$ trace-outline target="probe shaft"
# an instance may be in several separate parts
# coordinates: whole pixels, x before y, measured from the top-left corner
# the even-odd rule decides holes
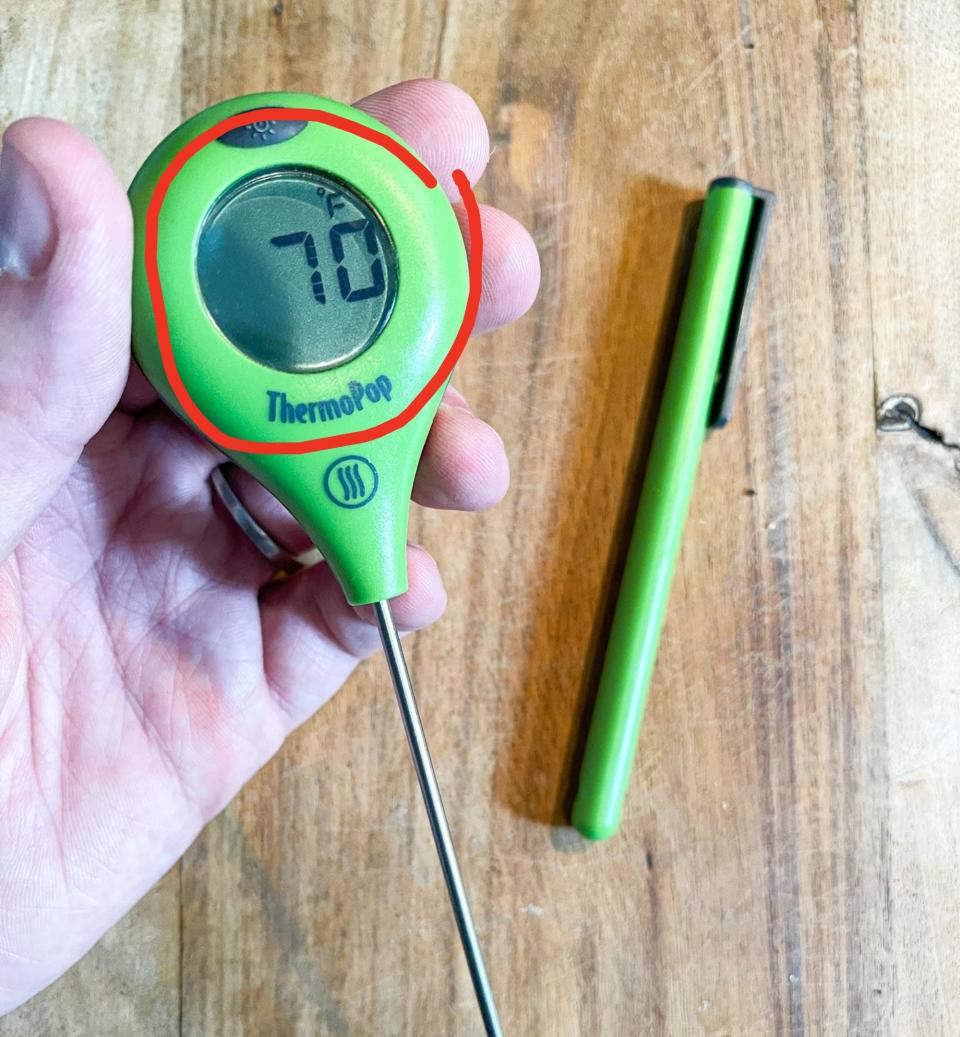
[[[487,1037],[502,1037],[502,1032],[486,970],[470,911],[434,769],[398,634],[387,601],[379,601],[373,606],[384,651],[396,693],[404,727],[455,918],[486,1031]]]

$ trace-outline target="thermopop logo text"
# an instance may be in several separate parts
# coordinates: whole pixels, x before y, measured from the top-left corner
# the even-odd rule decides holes
[[[340,396],[326,399],[297,402],[289,401],[286,392],[267,390],[267,420],[273,423],[293,423],[304,424],[333,421],[363,410],[365,406],[391,400],[392,384],[387,375],[381,375],[370,382],[350,381],[347,386],[347,392]]]

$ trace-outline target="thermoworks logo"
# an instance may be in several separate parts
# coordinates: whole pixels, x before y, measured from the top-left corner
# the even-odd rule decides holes
[[[374,497],[379,483],[378,473],[370,461],[360,455],[349,455],[338,459],[329,466],[324,476],[324,488],[331,501],[341,507],[351,509],[362,507]]]

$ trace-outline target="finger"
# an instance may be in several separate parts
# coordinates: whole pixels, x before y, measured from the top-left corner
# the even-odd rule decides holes
[[[417,79],[394,84],[357,102],[355,106],[378,119],[400,136],[437,177],[442,188],[452,201],[460,197],[451,175],[454,169],[461,169],[473,184],[483,173],[489,158],[489,135],[483,115],[470,95],[453,84],[437,80]]]
[[[130,212],[125,194],[103,155],[79,131],[54,119],[30,118],[12,124],[4,134],[0,168],[0,484],[6,487],[0,521],[0,558],[5,557],[56,492],[84,446],[111,413],[123,387],[129,363],[132,232]]]
[[[434,508],[470,511],[481,511],[499,502],[509,487],[509,464],[502,439],[490,425],[473,415],[463,397],[454,389],[448,388],[428,436],[413,490],[413,499],[419,504]]]
[[[534,301],[539,289],[541,272],[538,251],[530,234],[517,220],[495,207],[481,204],[480,209],[483,238],[483,254],[480,303],[473,333],[478,333],[511,323],[526,313]],[[469,250],[470,238],[466,212],[462,204],[458,203],[453,207]]]
[[[344,681],[358,661],[375,651],[380,645],[371,606],[356,608],[347,603],[333,573],[325,563],[267,589],[262,596],[261,614],[265,671],[274,694],[295,727],[330,697],[318,688],[334,688]],[[435,562],[423,548],[408,544],[407,555],[409,590],[389,603],[399,630],[417,630],[435,621],[444,611],[447,596]]]

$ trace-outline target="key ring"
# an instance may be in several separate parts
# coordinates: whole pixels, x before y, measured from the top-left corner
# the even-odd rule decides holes
[[[312,548],[299,555],[294,555],[276,542],[273,538],[247,510],[229,482],[227,475],[228,470],[235,467],[231,462],[225,462],[211,471],[210,481],[217,496],[242,532],[246,535],[252,544],[275,568],[277,573],[290,576],[306,568],[310,568],[323,559],[319,549]]]

